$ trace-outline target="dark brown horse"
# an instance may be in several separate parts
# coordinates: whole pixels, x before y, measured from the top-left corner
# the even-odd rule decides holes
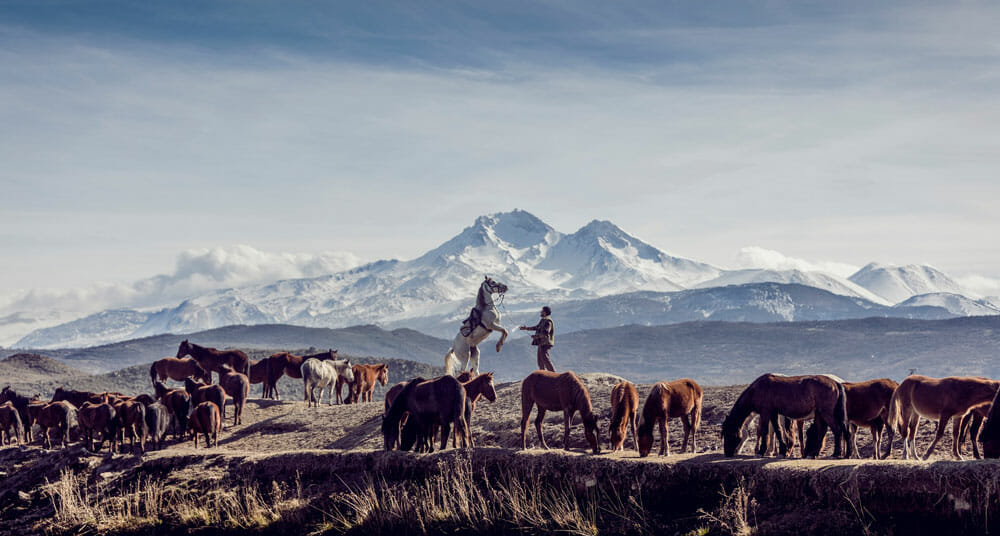
[[[965,441],[966,435],[969,433],[974,459],[982,459],[978,446],[978,441],[980,436],[980,432],[984,419],[988,418],[989,413],[992,406],[992,402],[986,402],[972,407],[962,418],[960,426],[959,451],[961,454],[961,446]]]
[[[219,409],[221,418],[225,420],[225,403],[227,396],[225,390],[218,384],[206,385],[195,382],[190,379],[185,379],[185,389],[191,397],[191,403],[194,408],[204,402],[209,401],[215,403]]]
[[[134,400],[123,400],[114,405],[119,428],[120,437],[119,442],[123,446],[126,438],[129,438],[130,448],[130,452],[134,453],[135,449],[135,442],[138,437],[140,448],[140,452],[145,453],[145,443],[148,432],[145,407],[142,403]]]
[[[156,380],[162,381],[169,379],[180,381],[190,377],[210,384],[212,380],[211,373],[200,365],[198,361],[191,357],[178,358],[172,357],[166,357],[153,362],[150,368],[150,374],[151,382],[155,385]]]
[[[958,377],[934,378],[918,375],[910,375],[905,378],[894,392],[890,403],[889,422],[890,426],[896,427],[903,439],[903,459],[917,458],[916,443],[916,431],[921,417],[938,421],[935,437],[923,456],[923,460],[928,458],[943,435],[948,421],[954,416],[958,416],[953,425],[953,456],[958,459],[963,459],[958,449],[961,424],[961,416],[965,415],[972,407],[993,400],[1000,382],[981,377]]]
[[[659,425],[661,444],[659,454],[669,456],[668,423],[670,418],[680,418],[684,428],[684,437],[681,452],[686,452],[690,437],[691,453],[695,452],[696,446],[695,437],[700,424],[703,398],[703,389],[691,379],[685,378],[669,382],[659,382],[654,385],[643,406],[642,415],[638,429],[638,450],[641,457],[648,456],[653,444],[653,427]]]
[[[521,385],[522,414],[521,422],[522,449],[527,449],[527,423],[534,405],[538,405],[538,415],[535,421],[535,425],[541,447],[548,450],[542,431],[542,425],[546,411],[564,411],[564,449],[569,450],[569,436],[573,415],[579,410],[583,421],[585,436],[595,454],[600,452],[599,439],[599,431],[588,391],[580,379],[571,371],[560,373],[542,370],[538,370],[526,376]]]
[[[234,410],[234,426],[238,425],[242,423],[242,415],[244,407],[249,395],[250,381],[246,375],[236,372],[224,364],[219,371],[219,384],[229,397],[233,398]]]
[[[497,396],[493,382],[493,372],[482,373],[472,378],[472,371],[465,371],[456,377],[462,384],[466,391],[466,398],[465,417],[467,425],[470,431],[469,438],[469,446],[473,448],[474,444],[471,433],[471,420],[476,404],[479,399],[484,398],[492,403],[495,402]],[[458,434],[452,436],[452,448],[457,448]],[[437,424],[433,428],[433,435],[437,436]],[[463,377],[468,379],[463,381]]]
[[[793,419],[803,419],[810,415],[833,430],[836,443],[834,456],[841,456],[841,438],[848,439],[847,456],[851,455],[852,446],[847,418],[846,391],[843,384],[825,375],[785,376],[770,374],[764,374],[751,383],[741,394],[723,423],[722,430],[725,457],[733,457],[744,439],[741,433],[745,422],[754,412],[760,415],[758,455],[762,456],[767,452],[769,427],[773,427],[780,432],[779,418],[783,416]],[[781,453],[786,454],[791,448],[784,433],[776,433],[775,437],[779,443]],[[820,436],[826,432],[824,427]]]
[[[0,405],[0,445],[5,445],[9,444],[11,438],[10,429],[14,429],[14,438],[19,444],[23,444],[25,440],[23,424],[18,411],[12,402],[7,401]]]
[[[201,433],[205,435],[206,448],[210,448],[214,445],[217,446],[218,442],[218,435],[222,427],[222,418],[218,406],[212,402],[207,401],[198,404],[192,413],[189,423],[190,429],[193,435],[195,448],[198,446],[198,434]]]
[[[64,387],[58,387],[55,391],[51,401],[53,402],[62,401],[67,401],[79,408],[86,402],[101,403],[103,394],[91,392],[71,390]]]
[[[627,433],[627,426],[632,426],[634,449],[639,450],[636,433],[636,424],[638,408],[638,393],[635,387],[631,382],[623,381],[614,386],[610,396],[612,413],[609,431],[612,451],[624,450],[623,446]]]
[[[884,455],[880,450],[883,430],[886,426],[892,394],[898,386],[897,382],[887,378],[858,382],[843,382],[847,397],[847,408],[853,451],[857,456],[857,431],[860,426],[867,426],[871,432],[873,440],[873,459],[886,458],[890,454],[894,428],[888,426],[888,439]],[[803,456],[817,456],[823,447],[818,434],[820,428],[815,423],[810,426],[806,441],[803,447]]]
[[[35,413],[34,424],[38,424],[41,429],[43,437],[43,446],[46,448],[51,448],[51,444],[49,431],[54,428],[58,431],[60,439],[61,446],[65,446],[69,444],[70,438],[69,436],[71,427],[76,421],[77,410],[72,404],[66,401],[59,401],[41,405]]]
[[[160,382],[156,381],[154,386],[157,398],[167,409],[169,413],[173,416],[174,434],[175,440],[182,437],[186,434],[188,427],[188,415],[192,407],[190,394],[184,389],[170,389]]]
[[[384,387],[388,382],[388,364],[376,364],[372,365],[362,364],[353,364],[354,381],[350,383],[348,403],[371,402],[374,388],[377,381]],[[341,400],[341,388],[344,381],[338,376],[336,387],[338,403]]]
[[[307,356],[299,356],[286,352],[279,352],[272,355],[268,358],[267,372],[268,376],[266,383],[268,392],[273,394],[274,398],[280,400],[280,394],[277,387],[278,382],[283,374],[295,379],[302,379],[301,365],[307,359],[313,358],[323,360],[335,360],[339,359],[338,350],[331,349],[325,352]],[[339,395],[340,391],[338,387],[338,403],[340,400]],[[303,400],[307,400],[306,396]]]
[[[998,406],[998,397],[1000,397],[1000,390],[993,399],[988,413],[986,419],[986,424],[984,425],[980,434],[980,438],[983,444],[983,457],[993,459],[1000,458],[1000,406]]]
[[[87,401],[78,409],[78,424],[89,451],[96,452],[102,448],[105,441],[110,439],[111,443],[109,447],[111,452],[117,452],[118,429],[115,409],[108,403],[101,403],[97,404]],[[95,450],[94,441],[95,435],[99,435],[100,441]]]
[[[268,370],[269,358],[264,358],[259,360],[250,362],[249,372],[248,377],[251,385],[256,384],[262,384],[262,389],[261,399],[274,398],[273,394],[268,388]]]
[[[465,417],[466,392],[464,386],[453,377],[446,375],[432,380],[414,379],[408,382],[393,401],[382,422],[382,431],[386,450],[391,450],[400,445],[400,422],[404,414],[409,412],[410,416],[407,425],[418,426],[423,439],[433,437],[431,428],[435,423],[442,426],[441,450],[447,447],[447,439],[453,424],[464,445],[468,445],[469,440],[467,423]]]
[[[209,371],[218,372],[221,365],[228,365],[234,370],[246,375],[249,371],[249,358],[245,353],[239,350],[219,350],[194,344],[185,340],[180,343],[176,357],[181,358],[189,355],[195,359],[201,367]]]
[[[18,412],[21,422],[24,427],[24,438],[26,443],[32,442],[32,424],[33,420],[29,414],[28,407],[32,400],[26,396],[19,394],[6,385],[0,392],[0,404],[11,402]]]

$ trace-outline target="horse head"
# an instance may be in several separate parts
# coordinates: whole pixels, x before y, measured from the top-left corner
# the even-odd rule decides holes
[[[731,457],[735,455],[742,442],[741,428],[743,423],[737,422],[738,419],[733,418],[731,413],[723,422],[721,435],[722,435],[724,445],[724,456]],[[641,447],[641,437],[640,439],[640,449]]]
[[[595,414],[591,413],[591,414],[583,416],[583,422],[585,435],[587,440],[591,447],[594,454],[599,454],[601,451],[599,441],[599,428],[597,422],[597,418]]]
[[[178,359],[182,358],[191,353],[191,346],[187,339],[184,339],[180,344],[176,356]]]
[[[399,437],[399,420],[394,418],[388,418],[383,414],[381,424],[381,428],[384,438],[384,447],[386,451],[391,451],[396,447]]]
[[[483,396],[492,403],[496,401],[497,395],[493,380],[493,372],[484,373],[487,377],[486,384],[482,392]]]
[[[487,275],[484,280],[481,286],[485,287],[487,291],[491,294],[504,294],[508,289],[507,285],[499,282],[492,279]]]
[[[388,377],[387,373],[388,369],[388,364],[379,364],[378,367],[378,372],[377,379],[382,386],[386,385],[388,381]]]

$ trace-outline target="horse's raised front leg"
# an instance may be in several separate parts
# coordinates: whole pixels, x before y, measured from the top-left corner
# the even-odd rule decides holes
[[[501,333],[501,337],[498,341],[496,345],[496,351],[500,352],[509,334],[508,330],[506,330],[503,326],[496,322],[492,322],[488,327],[488,329],[498,331]]]

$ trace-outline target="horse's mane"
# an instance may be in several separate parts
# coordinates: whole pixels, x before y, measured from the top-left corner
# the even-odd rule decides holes
[[[757,383],[763,375],[749,385],[739,396],[732,409],[723,422],[723,432],[733,426],[738,428],[742,426],[746,419],[753,411],[751,407],[750,399]]]
[[[489,280],[484,280],[480,286],[476,298],[476,309],[483,310],[487,308],[486,296],[489,296],[489,291],[486,287]]]

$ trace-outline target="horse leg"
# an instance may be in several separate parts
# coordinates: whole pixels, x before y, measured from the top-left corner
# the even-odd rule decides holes
[[[664,416],[664,417],[659,423],[659,427],[661,443],[659,454],[662,456],[669,456],[669,432],[668,434],[669,426],[669,413]]]
[[[978,439],[981,426],[983,422],[983,417],[978,414],[974,414],[972,418],[970,437],[972,444],[973,454],[976,459],[982,459],[978,446]]]
[[[470,350],[470,356],[469,361],[470,369],[472,372],[473,377],[477,376],[479,372],[480,356],[480,352],[477,346],[473,346]],[[464,371],[464,364],[463,369]]]
[[[935,436],[930,445],[925,452],[922,458],[923,460],[927,460],[935,448],[937,443],[943,436],[944,430],[951,415],[942,413],[939,417],[936,430]]]
[[[538,409],[538,414],[535,421],[535,425],[537,433],[541,446],[544,450],[548,450],[549,448],[545,442],[544,437],[542,433],[542,424],[546,410],[545,411],[540,405]]]
[[[630,420],[632,432],[634,447],[637,452],[639,450],[637,440],[637,428],[636,424],[637,418],[637,410],[632,415]]]
[[[965,459],[960,452],[960,448],[961,444],[960,439],[960,434],[962,430],[961,421],[963,420],[960,418],[955,418],[953,424],[953,444],[952,451],[955,458],[961,461]]]
[[[758,444],[757,453],[759,457],[763,457],[767,454],[768,446],[768,440],[769,426],[771,419],[771,415],[763,412],[759,414],[758,425]]]
[[[691,432],[693,425],[690,418],[689,414],[685,414],[680,417],[681,419],[684,431],[684,437],[682,443],[682,448],[681,453],[686,453],[689,439],[689,436],[694,436]]]
[[[451,421],[443,420],[441,427],[441,445],[440,450],[445,450],[447,447],[447,440],[451,432]],[[456,436],[458,432],[456,429]]]
[[[569,450],[569,441],[570,429],[573,416],[575,414],[575,410],[564,410],[564,446],[564,450]]]
[[[527,424],[530,414],[533,403],[522,401],[521,433],[522,443],[522,450],[526,450],[526,446]]]

